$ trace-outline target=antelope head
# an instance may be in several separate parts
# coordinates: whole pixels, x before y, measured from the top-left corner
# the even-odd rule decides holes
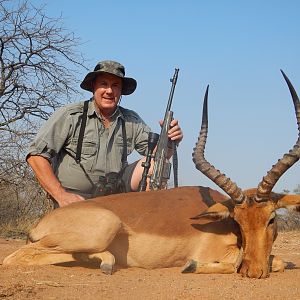
[[[296,92],[290,81],[285,74],[281,71],[290,91],[293,101],[297,120],[298,130],[298,139],[294,147],[279,160],[267,173],[259,184],[257,188],[246,191],[242,191],[232,180],[218,170],[205,159],[204,152],[208,130],[208,116],[207,112],[208,90],[209,86],[207,87],[204,99],[203,108],[202,123],[199,137],[193,152],[193,160],[197,169],[199,170],[221,188],[224,192],[228,194],[233,205],[233,209],[224,206],[220,211],[220,204],[217,210],[209,210],[198,217],[212,218],[213,220],[231,217],[238,223],[242,238],[243,256],[241,265],[239,271],[242,275],[255,278],[264,278],[269,276],[270,264],[270,255],[273,243],[277,235],[277,231],[275,218],[276,214],[276,209],[285,207],[286,208],[299,210],[300,206],[300,195],[294,195],[275,194],[271,191],[279,179],[289,168],[299,160],[300,156],[300,103]]]

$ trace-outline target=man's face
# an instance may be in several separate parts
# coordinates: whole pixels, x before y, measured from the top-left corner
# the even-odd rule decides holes
[[[94,81],[93,90],[94,88],[94,96],[95,102],[101,112],[105,113],[109,113],[114,111],[118,103],[121,96],[122,88],[122,79],[114,75],[110,74],[103,73],[103,74],[98,75]]]

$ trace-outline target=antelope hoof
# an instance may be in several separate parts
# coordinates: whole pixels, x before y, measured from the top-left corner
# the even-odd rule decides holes
[[[184,273],[195,273],[197,268],[197,262],[194,260],[189,260],[185,265],[182,270],[181,272]]]
[[[108,275],[112,275],[113,271],[113,265],[107,264],[103,263],[105,264],[101,264],[100,267],[101,271],[105,274]]]

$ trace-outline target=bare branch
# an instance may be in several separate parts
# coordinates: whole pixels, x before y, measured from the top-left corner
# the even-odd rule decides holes
[[[76,75],[87,70],[84,65],[85,61],[82,54],[77,50],[81,42],[74,34],[64,28],[62,17],[56,18],[49,17],[45,14],[44,7],[35,7],[27,1],[0,0],[0,135],[0,180],[13,166],[20,172],[26,167],[19,167],[24,161],[24,156],[28,144],[37,128],[41,120],[46,120],[56,108],[67,102],[74,101],[73,97],[79,94],[79,80]]]

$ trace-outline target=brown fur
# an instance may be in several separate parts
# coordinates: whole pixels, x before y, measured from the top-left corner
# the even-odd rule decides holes
[[[197,273],[226,273],[236,271],[241,261],[240,272],[245,276],[263,278],[268,276],[270,267],[269,259],[273,241],[276,236],[276,226],[268,223],[276,208],[292,204],[295,208],[300,202],[300,197],[289,197],[285,195],[272,194],[273,200],[258,204],[250,199],[255,190],[244,191],[248,196],[249,200],[240,205],[234,206],[230,200],[220,193],[209,189],[205,191],[206,200],[202,195],[203,190],[198,187],[181,187],[168,190],[113,195],[76,203],[56,210],[45,216],[30,232],[30,239],[31,243],[26,245],[5,259],[3,264],[54,264],[64,261],[96,259],[104,273],[111,274],[115,260],[118,265],[148,268],[156,268],[182,266],[188,261],[194,262],[186,265],[184,271],[192,269]],[[274,262],[274,269],[279,270],[283,263],[277,258]],[[242,246],[245,254],[239,255]],[[209,207],[206,203],[217,203]]]

